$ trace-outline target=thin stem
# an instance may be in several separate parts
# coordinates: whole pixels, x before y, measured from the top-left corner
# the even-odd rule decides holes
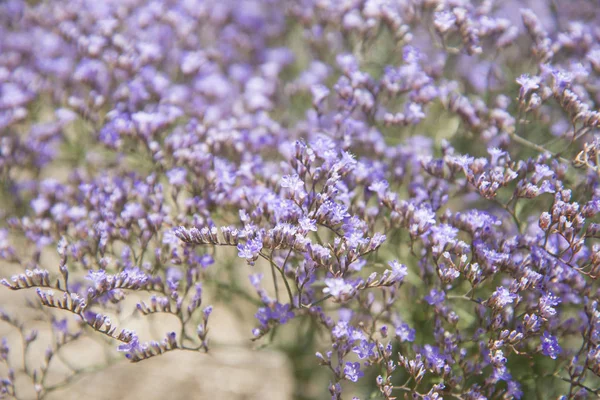
[[[278,267],[272,259],[272,257],[268,257],[263,253],[262,252],[258,254],[270,263],[272,267],[279,271],[279,272],[283,279],[289,298],[291,308],[295,307],[293,299],[293,295],[291,289],[283,271]]]
[[[518,143],[526,146],[532,149],[542,153],[548,153],[562,162],[566,163],[570,165],[571,161],[554,153],[541,146],[530,141],[520,136],[515,132],[513,132],[508,134]]]
[[[333,295],[329,294],[320,299],[313,302],[308,305],[307,305],[303,307],[310,308],[332,297],[332,296]]]
[[[475,303],[477,304],[481,304],[481,301],[475,299],[471,297],[464,295],[447,295],[446,297],[449,299],[453,299],[470,301]]]
[[[64,387],[80,378],[85,374],[93,373],[98,372],[118,363],[123,361],[118,359],[114,359],[104,364],[88,368],[78,370],[73,374],[63,380],[63,381],[51,386],[45,388],[41,397],[45,397],[49,393]]]
[[[280,301],[278,284],[277,281],[275,269],[275,264],[272,260],[272,253],[271,256],[269,259],[271,266],[272,277],[275,294],[275,296],[278,303]]]

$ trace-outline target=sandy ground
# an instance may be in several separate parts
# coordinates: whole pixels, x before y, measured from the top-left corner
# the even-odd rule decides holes
[[[255,350],[256,345],[250,341],[250,321],[242,321],[224,307],[217,307],[209,323],[211,337],[218,341],[208,354],[176,351],[133,364],[124,359],[123,354],[116,352],[116,342],[106,347],[91,339],[82,339],[64,348],[64,360],[74,368],[87,368],[96,363],[101,363],[109,357],[119,361],[100,371],[85,373],[65,387],[54,391],[45,398],[54,400],[87,399],[238,399],[291,399],[294,385],[289,362],[283,354],[267,349]],[[25,322],[31,312],[22,305],[26,297],[36,301],[34,290],[14,292],[0,286],[0,306]],[[47,323],[30,322],[25,326],[38,329],[39,334],[27,357],[30,368],[38,368],[45,350],[50,342],[50,337]],[[173,321],[154,321],[148,324],[147,317],[140,316],[131,321],[127,327],[136,329],[141,337],[159,339]],[[19,367],[23,364],[19,335],[16,330],[0,320],[0,337],[7,337],[11,346],[10,360]],[[69,372],[65,363],[57,359],[53,364],[53,373],[48,375],[48,385],[60,382]],[[35,395],[29,378],[21,373],[17,380],[21,399],[34,399]],[[6,376],[6,371],[0,364],[0,377]],[[60,311],[61,315],[68,316],[68,312]]]
[[[292,386],[285,358],[277,353],[255,352],[243,349],[218,350],[206,356],[186,353],[172,353],[137,364],[121,363],[101,372],[86,376],[66,389],[54,392],[48,399],[80,399],[86,397],[93,399],[257,399],[290,399]]]

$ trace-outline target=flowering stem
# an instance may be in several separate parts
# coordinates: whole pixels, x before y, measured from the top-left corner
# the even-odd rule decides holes
[[[89,374],[101,371],[113,365],[122,361],[121,359],[113,359],[106,363],[89,368],[79,369],[73,374],[69,376],[62,381],[58,383],[51,386],[45,387],[43,392],[41,393],[40,398],[44,398],[47,394],[66,386],[78,379],[82,378],[84,374]]]
[[[291,289],[283,271],[276,265],[272,259],[272,257],[268,257],[264,254],[262,252],[258,254],[270,263],[272,267],[279,271],[279,272],[283,279],[289,298],[291,308],[292,308],[296,307],[294,306],[293,295]]]
[[[278,303],[280,299],[279,295],[279,291],[276,274],[275,271],[275,265],[273,261],[272,260],[272,254],[269,259],[271,267],[272,277],[275,294],[275,296]]]
[[[578,386],[584,389],[590,393],[598,395],[599,393],[600,395],[600,388],[594,389],[589,387],[585,385],[580,382],[574,381],[570,379],[565,378],[555,374],[554,376],[560,379],[573,385]]]
[[[313,302],[308,305],[304,306],[307,308],[310,308],[332,297],[332,296],[333,295],[329,294],[320,299]]]
[[[477,304],[481,304],[481,301],[475,299],[467,296],[465,295],[447,295],[447,298],[450,299],[464,300],[473,302]]]
[[[495,200],[495,202],[509,214],[512,218],[516,225],[519,232],[521,232],[522,231],[521,222],[517,216],[515,210],[516,210],[516,206],[515,204],[515,209],[511,209],[509,206],[514,197],[506,204],[502,203],[501,201]]]
[[[550,154],[562,162],[566,163],[570,165],[572,161],[570,161],[565,158],[560,156],[556,153],[550,151],[545,148],[526,139],[520,136],[515,132],[513,132],[508,134],[518,143],[526,146],[541,153],[546,153]]]

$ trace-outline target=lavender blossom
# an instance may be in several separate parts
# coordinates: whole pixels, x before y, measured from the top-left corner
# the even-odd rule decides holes
[[[252,351],[268,350],[289,357],[295,387],[309,388],[306,397],[341,399],[354,392],[387,399],[585,398],[597,396],[600,385],[600,322],[598,279],[600,275],[600,61],[599,4],[585,0],[529,2],[532,10],[515,1],[257,0],[170,0],[114,2],[0,1],[0,252],[5,309],[0,311],[0,397],[50,397],[59,386],[67,391],[84,370],[58,367],[73,342],[89,341],[134,363],[184,351],[203,358],[213,345],[228,346],[223,329],[238,329],[252,340]],[[220,327],[223,309],[238,315],[239,325]],[[101,358],[83,361],[96,371],[110,366]],[[132,331],[146,320],[153,329]],[[30,311],[17,313],[22,298]],[[41,338],[50,347],[38,352]]]

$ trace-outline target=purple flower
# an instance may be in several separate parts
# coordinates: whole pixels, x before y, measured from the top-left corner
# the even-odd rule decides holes
[[[261,250],[263,246],[262,239],[260,237],[253,239],[249,240],[244,244],[237,244],[238,253],[238,257],[245,258],[248,262],[253,263],[258,257]]]
[[[434,16],[434,25],[439,32],[444,33],[448,31],[453,28],[456,22],[456,19],[453,13],[449,11],[442,11],[440,12],[436,12]]]
[[[127,357],[130,358],[137,352],[141,351],[142,350],[142,346],[139,341],[138,337],[134,334],[129,342],[122,344],[117,347],[118,351],[125,352]]]
[[[431,227],[431,236],[434,243],[436,243],[440,251],[443,250],[447,243],[450,243],[456,239],[458,231],[458,229],[450,225],[446,224],[439,224]]]
[[[539,304],[540,310],[540,314],[543,318],[547,319],[552,317],[556,315],[557,311],[554,307],[561,303],[562,300],[559,297],[555,296],[551,293],[545,293],[540,299]]]
[[[293,193],[300,192],[298,193],[304,192],[304,184],[297,174],[293,175],[286,175],[281,178],[281,187],[285,188],[289,188],[289,190]]]
[[[348,338],[350,337],[353,330],[352,326],[349,325],[348,322],[344,321],[340,321],[333,327],[332,332],[333,336],[337,339]]]
[[[366,340],[361,340],[358,346],[356,346],[351,350],[354,352],[358,355],[359,359],[363,359],[368,358],[375,356],[375,354],[374,350],[376,346],[375,342],[370,342]]]
[[[179,286],[179,282],[183,277],[183,273],[178,268],[174,267],[167,268],[165,279],[170,290],[173,291],[177,290],[178,286]]]
[[[290,319],[294,317],[294,313],[291,310],[290,304],[286,304],[276,303],[274,307],[271,312],[271,319],[275,320],[282,324],[286,323]]]
[[[552,72],[552,75],[554,79],[554,84],[557,89],[562,90],[565,88],[570,85],[573,79],[573,74],[567,71],[557,69]]]
[[[184,168],[175,168],[170,170],[169,169],[166,174],[170,184],[176,187],[184,186],[186,183],[187,170]]]
[[[498,287],[489,300],[489,304],[493,307],[500,309],[502,309],[508,305],[513,303],[518,297],[516,294],[510,292],[509,290],[502,286]]]
[[[439,347],[433,346],[426,344],[423,348],[422,352],[426,360],[429,367],[437,371],[441,370],[446,363],[445,358],[439,351]]]
[[[435,218],[435,214],[427,207],[423,207],[414,211],[413,218],[413,223],[410,227],[410,231],[414,234],[418,234],[426,232],[430,227],[430,226],[436,222]]]
[[[423,111],[423,109],[421,105],[414,103],[409,103],[405,108],[405,118],[408,123],[413,124],[417,124],[427,116]]]
[[[267,326],[271,316],[270,309],[267,307],[260,307],[257,311],[255,315],[255,319],[256,317],[262,326]]]
[[[201,266],[204,268],[208,268],[211,265],[215,263],[215,261],[213,257],[209,254],[204,254],[206,255],[201,256],[199,261]]]
[[[61,320],[57,320],[53,321],[52,326],[54,330],[63,334],[67,334],[68,332],[68,320],[65,318]]]
[[[346,362],[344,369],[344,377],[349,380],[353,382],[357,382],[364,374],[365,373],[360,370],[360,363],[356,362],[352,363],[353,362]]]
[[[594,18],[600,5],[589,1],[557,2],[551,13],[544,2],[515,14],[515,2],[351,0],[231,0],[211,2],[193,0],[106,2],[36,2],[0,0],[0,174],[1,178],[0,257],[15,276],[0,276],[0,283],[14,291],[35,292],[38,305],[56,310],[35,315],[50,324],[58,342],[46,354],[47,362],[63,343],[104,334],[120,342],[119,350],[134,362],[192,345],[193,339],[169,333],[159,341],[141,342],[135,334],[110,321],[126,322],[134,304],[142,314],[167,313],[187,334],[195,324],[200,350],[208,351],[208,320],[214,309],[202,302],[222,296],[221,306],[257,317],[253,339],[284,343],[294,354],[322,352],[315,364],[298,365],[303,369],[322,364],[336,379],[313,397],[352,398],[353,385],[371,365],[382,397],[392,398],[401,375],[411,376],[423,399],[449,398],[524,397],[521,387],[527,379],[542,379],[552,393],[560,391],[561,381],[544,379],[545,371],[511,367],[526,357],[578,355],[565,365],[576,378],[586,371],[600,376],[600,308],[594,295],[600,271],[600,157],[600,48]],[[13,375],[24,367],[7,355],[9,345],[19,355],[28,351],[10,337],[0,343],[3,376],[0,380],[0,397],[14,397],[23,383]],[[25,347],[35,339],[34,321],[12,309],[0,312],[0,321],[25,328]],[[254,263],[265,257],[264,271],[236,271]],[[429,323],[421,324],[424,302],[435,315]],[[55,318],[59,313],[80,317],[79,325]],[[271,330],[301,316],[295,327]],[[46,393],[48,382],[38,378],[36,390]],[[249,275],[250,285],[237,282],[239,273]],[[568,337],[584,331],[579,344]],[[581,385],[570,394],[583,397]]]
[[[532,183],[537,184],[544,179],[553,177],[555,173],[546,165],[535,164],[535,171],[533,175],[532,176]]]
[[[256,288],[258,290],[260,287],[260,283],[263,277],[263,274],[259,273],[257,273],[249,275],[250,282],[252,286]]]
[[[109,277],[104,270],[90,270],[85,278],[92,281],[96,290],[99,291],[104,291],[108,284]]]
[[[342,278],[326,278],[324,282],[326,286],[323,290],[323,293],[328,294],[335,298],[337,300],[342,300],[347,298],[351,296],[355,289],[353,285],[347,282]]]
[[[319,208],[319,215],[321,216],[332,225],[336,225],[340,223],[345,219],[351,215],[348,212],[348,207],[342,204],[335,203],[328,200]]]
[[[520,98],[524,98],[530,91],[538,89],[541,81],[541,78],[537,76],[532,77],[527,74],[523,74],[516,79],[516,82],[521,86],[520,93]]]
[[[318,84],[311,87],[311,91],[313,98],[313,104],[318,107],[329,94],[329,90],[326,86]]]
[[[546,331],[541,338],[541,342],[542,352],[544,355],[549,357],[553,359],[556,359],[562,350],[558,343],[557,338],[551,335]]]
[[[428,304],[433,305],[439,305],[443,303],[445,299],[445,293],[443,290],[431,289],[431,290],[428,295],[424,298],[427,302]]]
[[[490,164],[493,165],[498,165],[499,160],[507,155],[507,152],[498,148],[488,148],[488,152],[490,155]]]
[[[539,317],[535,314],[526,314],[523,321],[527,332],[536,332],[540,330],[541,329],[541,325],[542,323]]]
[[[125,219],[129,220],[134,219],[139,219],[144,217],[146,213],[144,209],[141,204],[137,203],[127,203],[124,208],[123,213],[122,211],[121,216]]]
[[[395,332],[398,337],[401,343],[406,341],[411,342],[415,341],[416,334],[415,336],[416,332],[415,329],[410,328],[408,324],[406,323],[400,323],[396,328]]]
[[[317,230],[316,220],[310,218],[306,216],[300,218],[298,222],[302,230],[308,232],[308,231],[312,231],[316,232]]]
[[[10,350],[10,348],[8,344],[8,340],[4,337],[3,337],[1,342],[0,343],[0,359],[4,361],[6,361],[8,359],[8,355]]]
[[[388,263],[388,264],[392,269],[392,273],[390,277],[390,279],[396,282],[402,282],[407,275],[408,274],[408,270],[406,266],[404,264],[400,264],[397,260],[393,260]]]
[[[389,186],[388,182],[385,180],[380,180],[382,181],[377,181],[371,184],[368,188],[370,190],[376,193],[380,198],[384,198],[387,190]]]
[[[262,327],[267,327],[271,321],[280,324],[284,324],[295,316],[289,304],[283,304],[276,302],[270,307],[260,307],[255,315],[255,316],[259,321]]]
[[[47,211],[50,207],[50,203],[46,198],[42,197],[40,197],[33,199],[30,203],[32,208],[37,215],[40,215]]]
[[[513,380],[509,380],[507,383],[507,388],[506,395],[515,399],[521,399],[523,395],[522,388],[521,390],[521,385],[517,382]]]

